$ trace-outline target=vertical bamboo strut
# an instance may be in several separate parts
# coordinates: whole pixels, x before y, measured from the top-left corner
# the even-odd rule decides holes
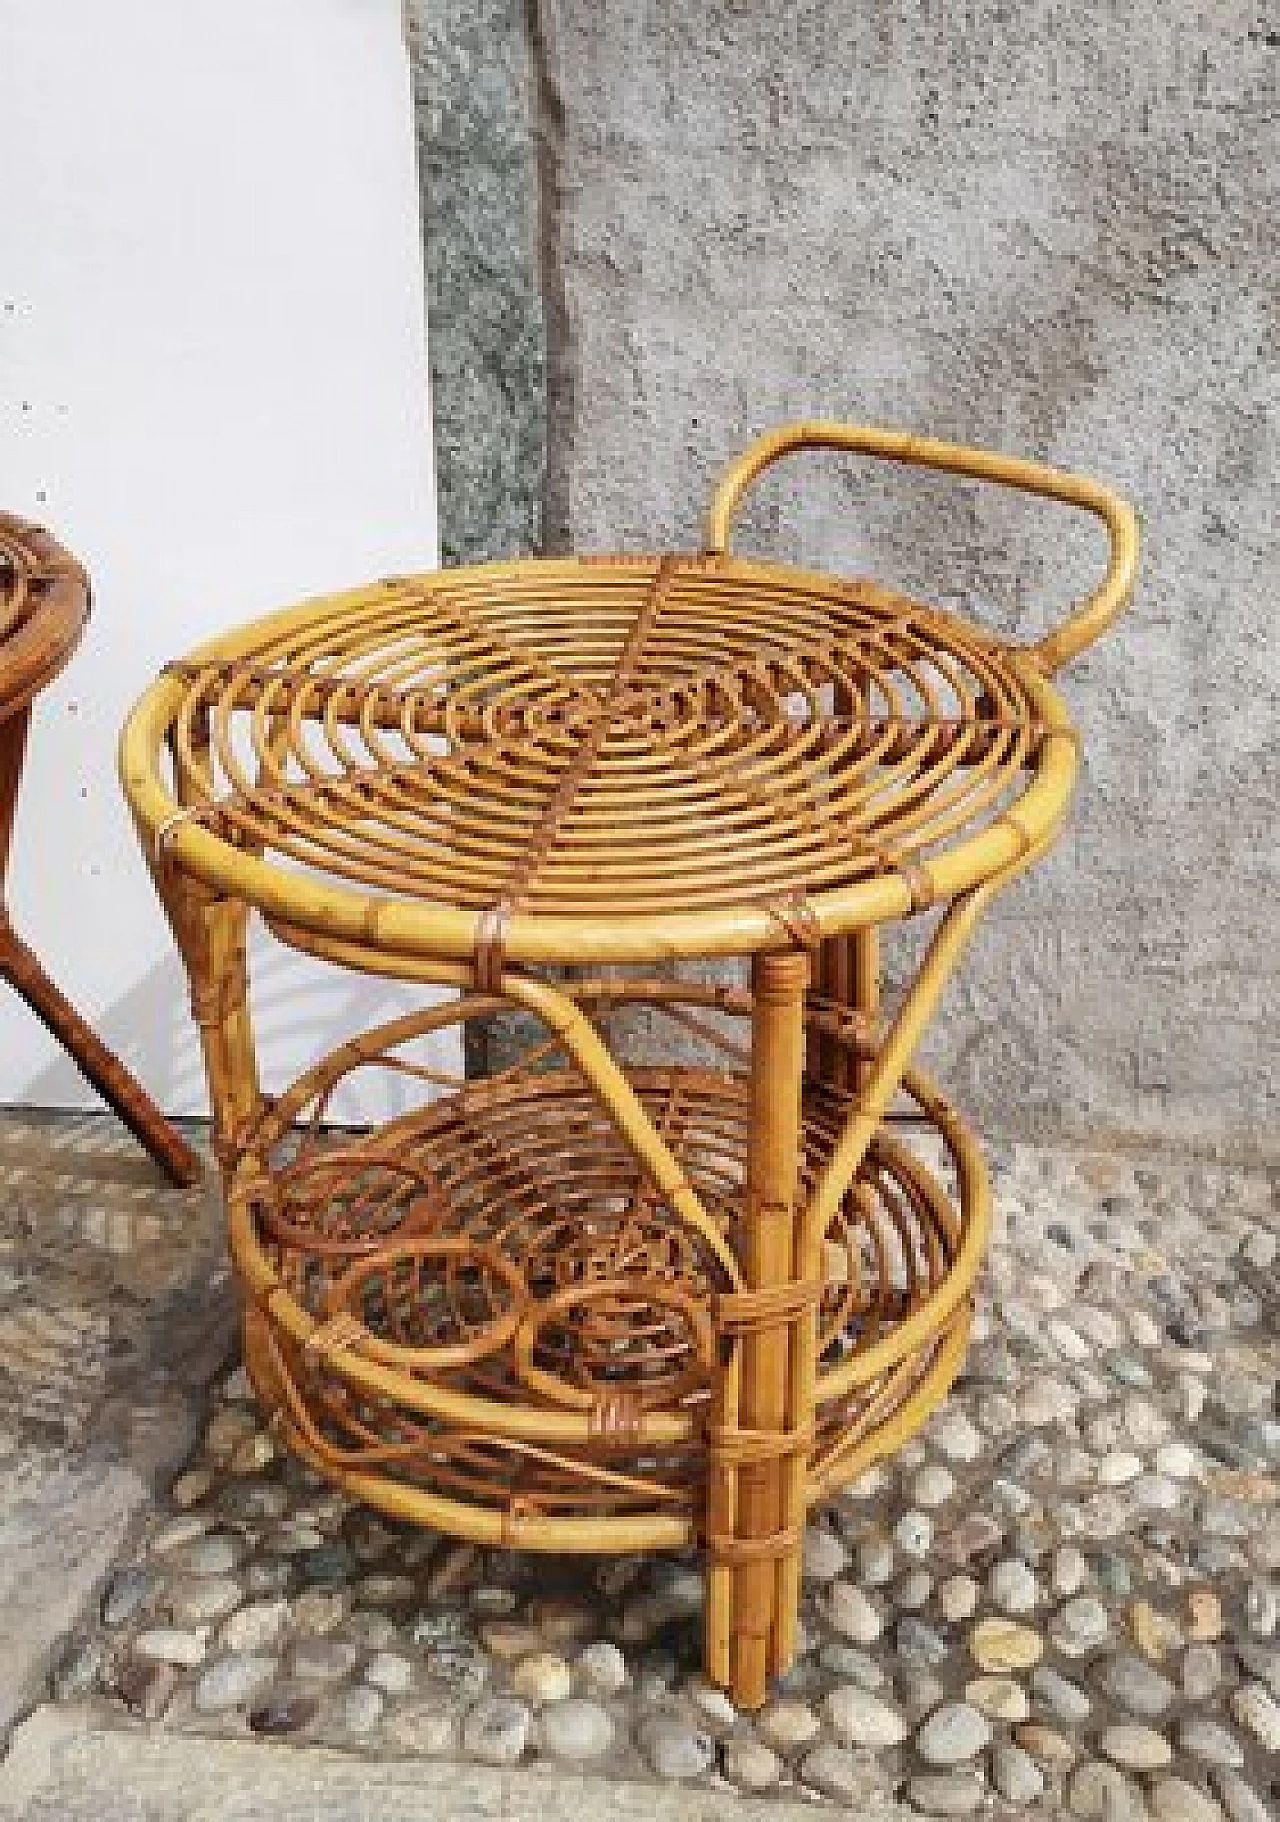
[[[168,864],[161,844],[151,870],[188,972],[193,1018],[198,1026],[213,1114],[213,1147],[226,1179],[244,1146],[248,1130],[262,1108],[248,995],[247,958],[248,907],[242,899],[223,896]],[[194,732],[189,755],[184,760],[175,749],[174,762],[178,801],[185,806],[197,801],[208,770],[209,732],[206,719]]]
[[[998,880],[974,889],[954,900],[933,936],[916,977],[893,1022],[880,1041],[851,1111],[803,1215],[805,1246],[817,1246],[862,1163],[879,1124],[900,1083],[929,1018],[966,943],[994,891],[1004,881]]]
[[[753,959],[753,1031],[744,1270],[749,1288],[763,1291],[790,1281],[794,1274],[794,1232],[801,1143],[801,1083],[804,1048],[804,994],[810,968],[806,954],[763,954]],[[731,1685],[735,1701],[750,1709],[764,1701],[777,1638],[778,1559],[765,1555],[738,1568],[734,1577]],[[742,1337],[741,1425],[745,1429],[777,1434],[785,1425],[793,1322],[786,1319],[751,1329]],[[741,1468],[737,1534],[744,1539],[770,1539],[783,1530],[782,1458],[773,1456]],[[799,1557],[799,1536],[784,1552]]]

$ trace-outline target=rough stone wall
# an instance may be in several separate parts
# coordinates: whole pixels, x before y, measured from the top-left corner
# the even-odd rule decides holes
[[[1137,5],[1114,0],[858,0],[530,0],[528,39],[540,163],[541,251],[549,388],[544,538],[551,547],[689,546],[714,473],[757,429],[808,413],[887,422],[1029,454],[1111,478],[1139,504],[1146,532],[1140,591],[1123,626],[1064,675],[1085,736],[1086,768],[1070,831],[1053,858],[1000,900],[950,992],[933,1055],[959,1099],[991,1130],[1142,1135],[1276,1155],[1280,1038],[1276,556],[1280,13],[1260,3]],[[1102,540],[1049,507],[832,458],[803,457],[761,484],[741,527],[746,546],[888,579],[1030,637],[1091,580]]]
[[[537,250],[537,193],[529,44],[522,0],[407,0],[406,27],[413,71],[424,216],[442,560],[461,563],[535,551],[540,545],[545,444],[545,342]]]

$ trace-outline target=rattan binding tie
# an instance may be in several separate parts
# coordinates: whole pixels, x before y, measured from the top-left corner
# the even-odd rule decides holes
[[[500,1541],[503,1548],[516,1547],[524,1534],[523,1527],[528,1523],[537,1521],[542,1515],[541,1507],[535,1499],[520,1495],[512,1497],[500,1515]]]
[[[909,861],[897,863],[896,871],[910,893],[911,914],[918,914],[930,908],[935,903],[936,891],[929,870],[923,865]]]
[[[308,1355],[328,1355],[340,1350],[353,1350],[363,1338],[366,1332],[363,1324],[347,1310],[337,1312],[315,1328],[304,1344],[304,1353]]]
[[[792,1281],[748,1290],[722,1293],[715,1299],[715,1319],[717,1330],[721,1334],[744,1335],[792,1321],[819,1304],[826,1286],[821,1279]]]
[[[737,1466],[809,1455],[816,1437],[816,1426],[812,1422],[797,1429],[766,1431],[711,1424],[706,1431],[707,1445],[721,1464]]]
[[[801,892],[768,901],[765,907],[767,914],[785,930],[797,947],[807,950],[817,949],[823,939],[821,923],[809,900]]]
[[[605,1441],[624,1443],[637,1441],[643,1417],[643,1406],[638,1396],[623,1389],[610,1389],[599,1394],[590,1412],[590,1425],[593,1434]]]
[[[511,902],[504,900],[491,906],[482,912],[476,922],[474,954],[475,986],[479,992],[497,995],[501,993],[506,932],[511,913]]]
[[[764,1536],[755,1537],[721,1534],[707,1535],[707,1546],[719,1564],[739,1566],[785,1557],[800,1545],[803,1531],[797,1527],[787,1527]],[[745,1629],[741,1621],[736,1621],[738,1629]]]

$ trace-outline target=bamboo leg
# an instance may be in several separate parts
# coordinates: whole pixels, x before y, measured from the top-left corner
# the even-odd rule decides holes
[[[261,1105],[248,996],[247,969],[247,908],[239,901],[223,898],[189,877],[176,875],[161,859],[152,870],[188,974],[193,1018],[198,1027],[213,1118],[212,1146],[226,1178],[240,1155],[246,1134],[259,1115]]]
[[[847,1119],[803,1216],[806,1246],[819,1244],[834,1214],[852,1184],[880,1122],[893,1097],[941,993],[990,896],[1004,882],[997,879],[954,899],[934,934],[917,975],[894,1020],[879,1043]]]
[[[793,1265],[793,1234],[801,1139],[800,1095],[804,1039],[804,995],[808,974],[807,955],[787,953],[757,956],[753,962],[753,1036],[750,1093],[751,1106],[744,1267],[750,1289],[768,1289],[791,1280]],[[778,1558],[767,1555],[739,1566],[734,1577],[730,1689],[738,1705],[755,1709],[765,1700],[776,1621]],[[784,1319],[746,1331],[741,1341],[741,1428],[776,1434],[786,1422],[791,1323]],[[775,1456],[740,1468],[737,1536],[753,1540],[773,1538],[782,1528],[782,1462]],[[799,1555],[798,1537],[789,1553]]]
[[[198,1026],[213,1117],[213,1148],[226,1179],[237,1161],[247,1131],[261,1113],[261,1100],[248,996],[247,957],[248,910],[242,901],[222,896],[189,875],[179,874],[160,853],[151,858],[153,878],[188,972],[193,1017]],[[198,796],[207,747],[204,741],[192,740],[194,762],[185,769],[174,761],[178,798],[185,805]]]
[[[169,1179],[183,1188],[200,1179],[200,1161],[116,1055],[102,1041],[50,977],[32,949],[19,936],[10,924],[4,892],[29,716],[25,710],[0,724],[0,974],[15,990],[67,1052],[83,1076],[122,1121]]]

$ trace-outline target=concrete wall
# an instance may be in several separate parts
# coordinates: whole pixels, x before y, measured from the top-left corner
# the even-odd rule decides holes
[[[1140,505],[1147,537],[1139,597],[1124,626],[1064,678],[1084,731],[1088,766],[1069,833],[1054,857],[1001,902],[953,988],[936,1056],[958,1097],[992,1130],[1127,1133],[1276,1154],[1278,987],[1276,487],[1279,16],[1262,4],[1075,0],[875,0],[707,0],[532,0],[525,42],[530,74],[509,91],[513,119],[534,122],[548,386],[544,533],[550,547],[688,546],[713,475],[760,427],[808,413],[897,423],[1082,467],[1122,485]],[[1046,623],[1095,572],[1100,541],[1045,509],[828,459],[804,458],[761,487],[742,531],[751,547],[886,577],[1025,635]]]

